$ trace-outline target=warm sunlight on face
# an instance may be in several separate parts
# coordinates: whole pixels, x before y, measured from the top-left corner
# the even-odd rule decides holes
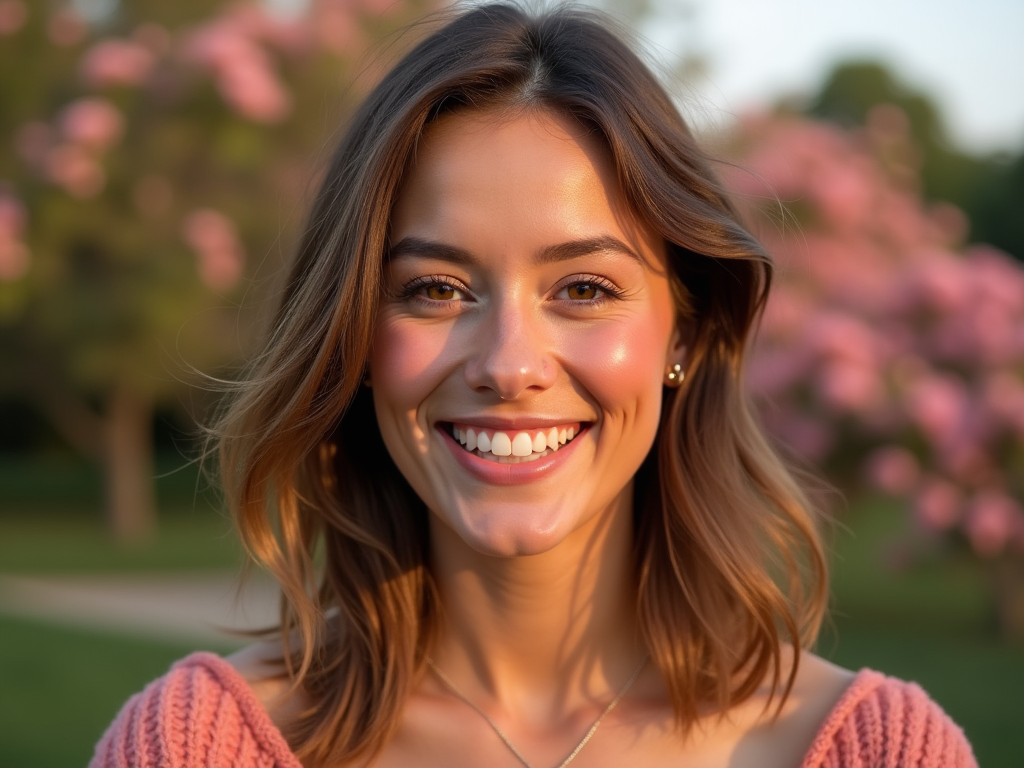
[[[653,443],[659,419],[666,365],[682,360],[661,240],[627,213],[606,148],[577,123],[543,112],[509,113],[488,111],[458,113],[430,125],[404,182],[392,217],[386,283],[370,363],[374,403],[383,438],[398,467],[432,512],[475,550],[502,557],[546,552],[632,492],[631,479]]]

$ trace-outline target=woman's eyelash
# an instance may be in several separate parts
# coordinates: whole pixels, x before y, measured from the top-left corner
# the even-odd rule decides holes
[[[582,303],[595,303],[607,299],[616,299],[621,298],[624,292],[617,286],[607,279],[594,275],[576,275],[563,281],[557,289],[558,293],[580,285],[591,286],[599,290],[603,294],[589,299],[569,299],[575,302]]]
[[[580,274],[564,279],[556,288],[556,295],[579,286],[586,286],[596,289],[599,294],[589,298],[569,297],[567,300],[577,304],[596,304],[605,300],[621,298],[624,292],[608,279],[595,275]],[[416,299],[427,302],[448,302],[443,299],[431,298],[423,294],[424,290],[432,287],[449,288],[465,295],[469,294],[468,288],[460,281],[450,277],[435,274],[417,277],[403,286],[400,292],[400,299]]]
[[[447,286],[463,293],[468,293],[468,290],[463,283],[452,278],[440,275],[426,275],[414,279],[405,285],[402,289],[401,294],[401,298],[418,298],[428,301],[436,301],[420,294],[424,288],[428,288],[432,286]]]

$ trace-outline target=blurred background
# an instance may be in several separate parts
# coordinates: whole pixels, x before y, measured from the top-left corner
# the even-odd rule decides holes
[[[196,466],[198,426],[216,402],[214,379],[230,379],[254,350],[326,153],[347,113],[416,34],[397,30],[443,3],[426,0],[72,0],[0,0],[0,766],[80,766],[124,699],[192,649],[227,651],[243,642],[217,629],[267,621],[273,589],[259,577],[235,600],[240,553],[215,493]],[[750,363],[750,382],[768,427],[795,460],[820,469],[836,487],[834,614],[817,650],[849,668],[868,666],[920,682],[965,729],[986,768],[1024,765],[1024,177],[1024,4],[1011,0],[915,1],[608,0],[601,5],[642,33],[647,52],[711,153],[747,220],[779,261],[778,285]]]

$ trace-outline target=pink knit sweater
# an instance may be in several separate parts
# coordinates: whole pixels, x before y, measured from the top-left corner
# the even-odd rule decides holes
[[[97,746],[90,768],[303,768],[243,678],[228,662],[211,653],[196,653],[174,664],[169,672],[129,700]],[[894,679],[870,670],[861,670],[820,728],[800,768],[978,768],[964,734],[917,685]]]

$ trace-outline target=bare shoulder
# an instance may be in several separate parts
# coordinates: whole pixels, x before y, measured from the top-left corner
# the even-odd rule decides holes
[[[302,708],[301,694],[293,693],[291,682],[282,660],[282,651],[280,643],[273,641],[261,641],[249,645],[224,658],[245,680],[276,726],[280,729],[298,715]]]
[[[808,651],[803,651],[800,655],[800,659],[792,693],[793,697],[811,709],[824,708],[820,713],[823,717],[829,713],[855,678],[855,672],[836,665]]]
[[[827,719],[855,678],[856,673],[833,664],[810,652],[804,651],[800,653],[796,676],[790,693],[777,717],[769,681],[752,699],[740,706],[739,721],[747,724],[736,743],[729,766],[735,768],[799,765]],[[783,661],[783,680],[788,673],[795,657],[791,649],[786,649]]]
[[[773,716],[775,709],[771,704],[777,703],[781,690],[773,690],[771,676],[766,677],[755,695],[742,706],[750,712],[757,711],[763,713],[756,719],[762,723],[771,720],[776,722],[806,719],[820,722],[830,713],[856,677],[856,673],[832,663],[806,650],[801,650],[798,659],[792,647],[784,644],[779,673],[780,683],[786,682],[795,662],[798,666],[791,690],[777,718]]]

